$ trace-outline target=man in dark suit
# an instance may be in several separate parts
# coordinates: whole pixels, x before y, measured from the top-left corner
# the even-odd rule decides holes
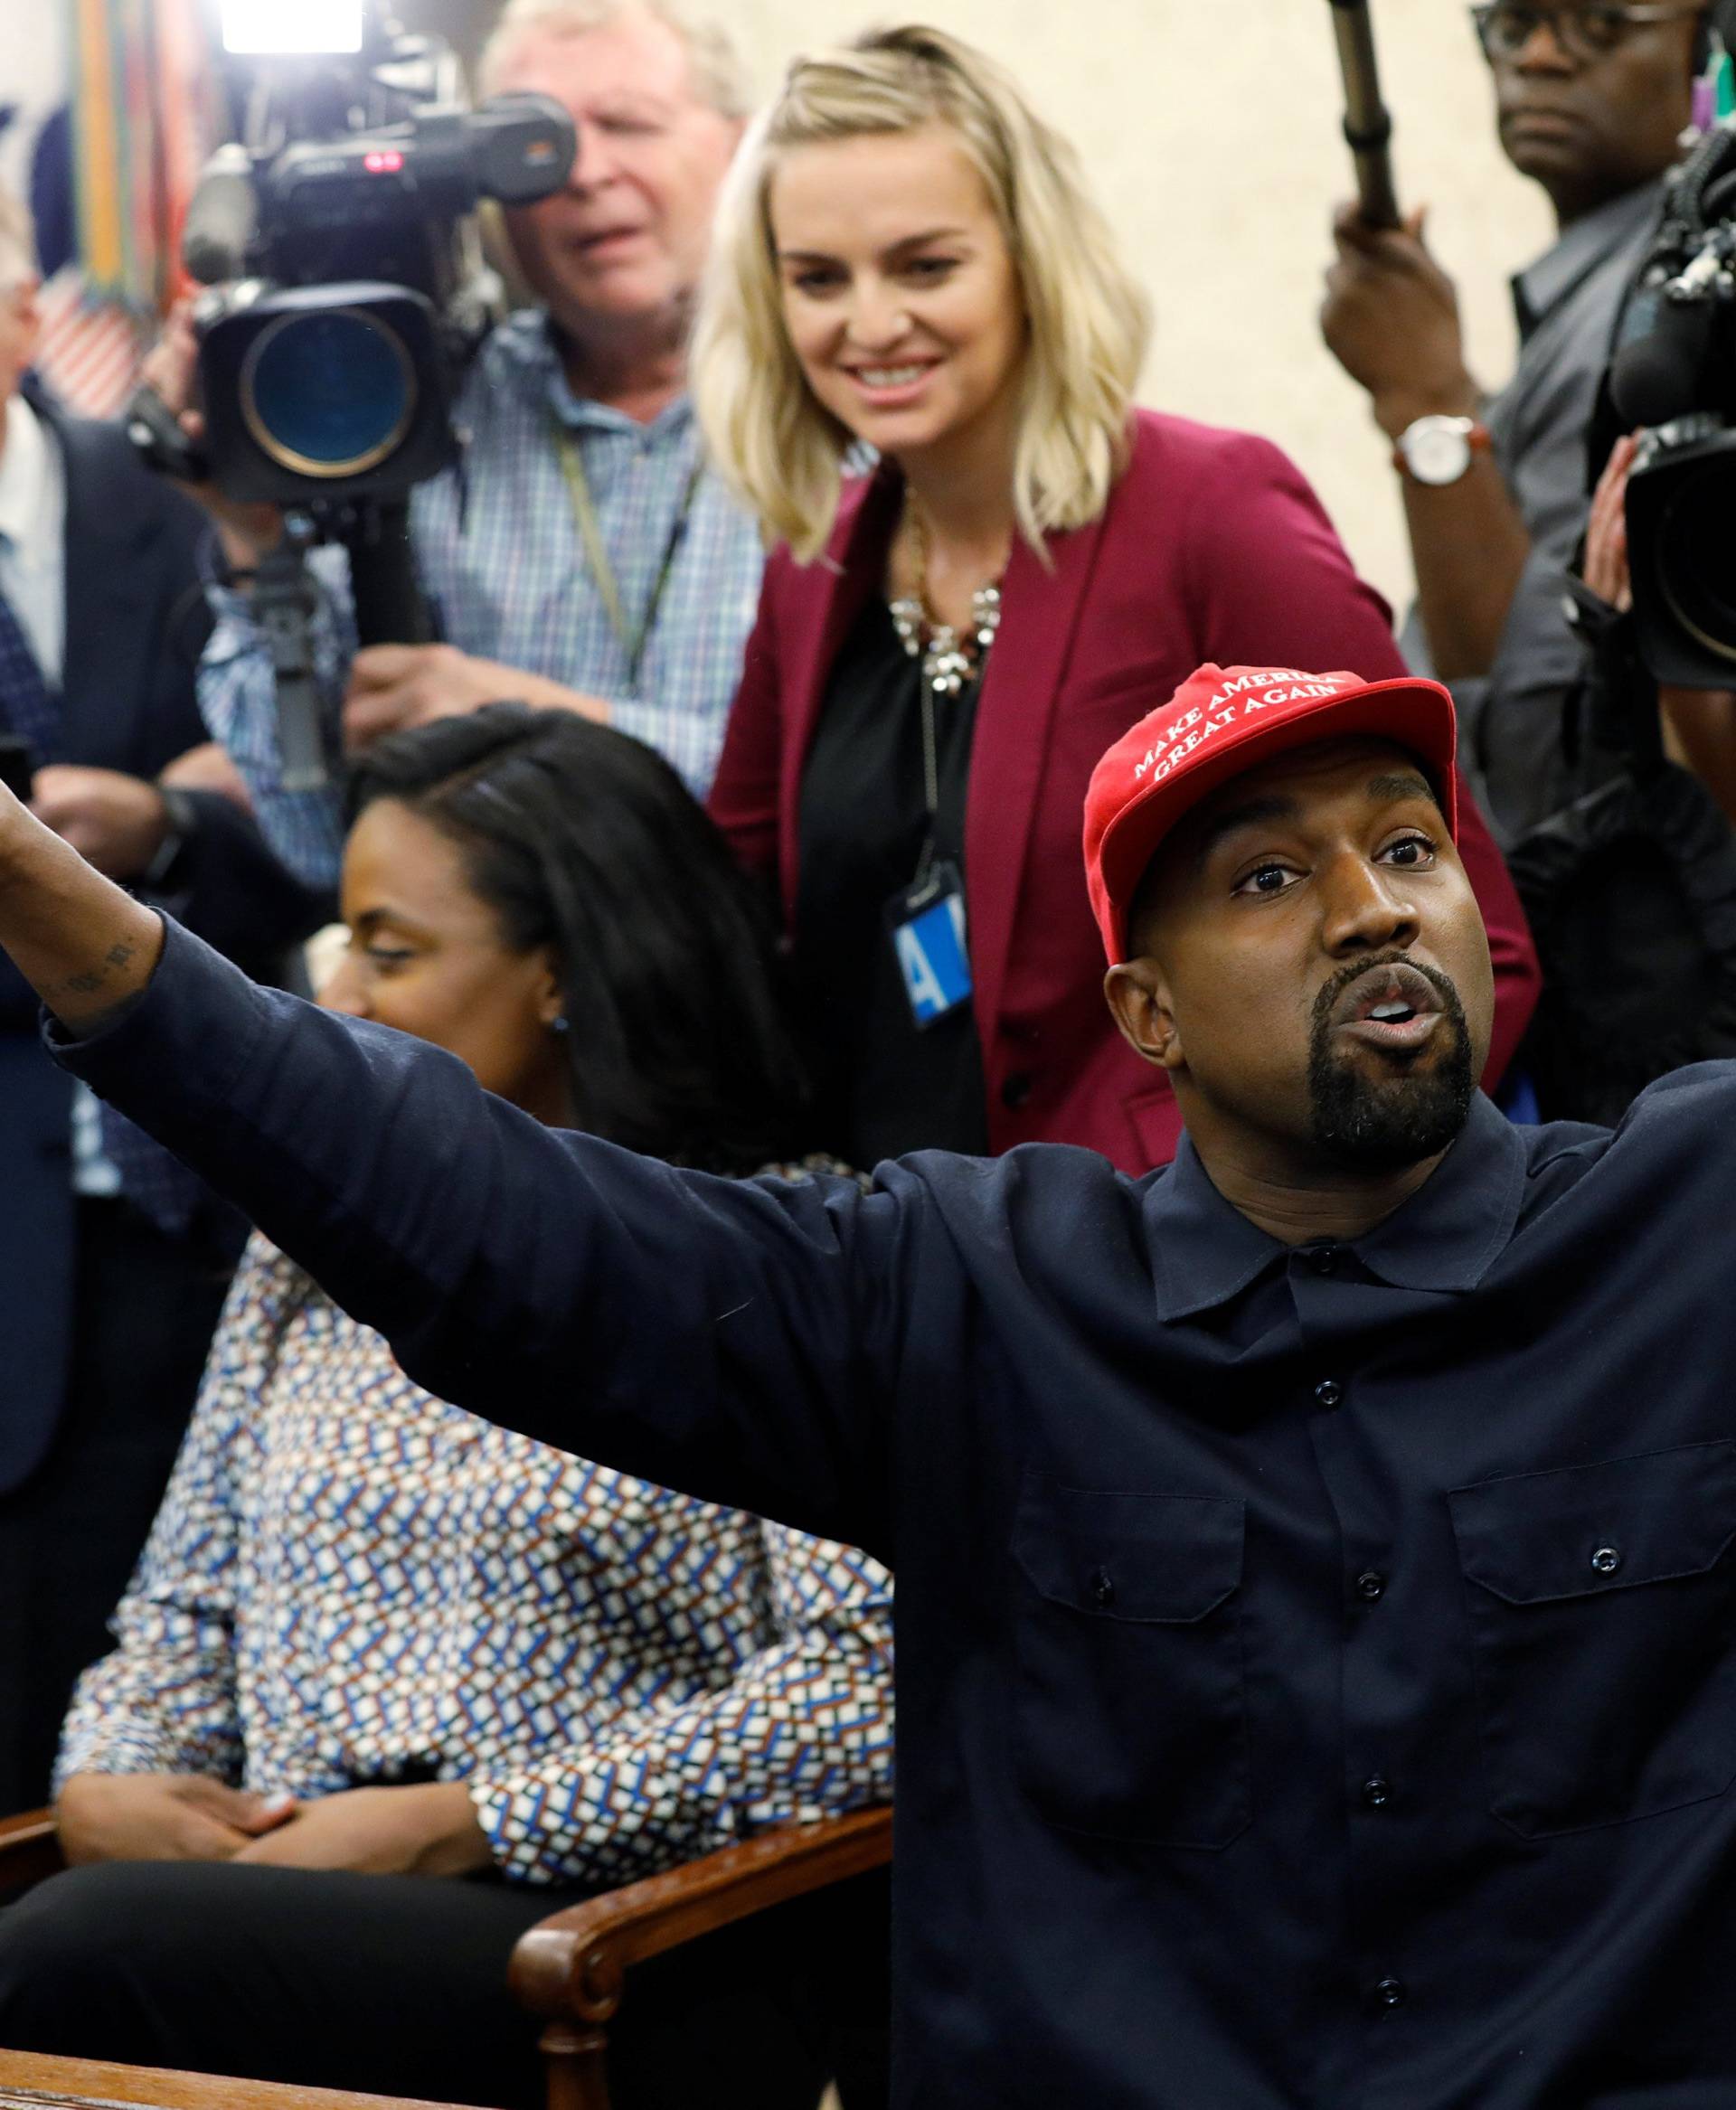
[[[40,1050],[35,998],[8,966],[0,975],[0,1812],[42,1799],[67,1692],[77,1672],[105,1647],[105,1622],[139,1548],[179,1441],[238,1243],[239,1227],[176,1162],[71,1087]],[[70,419],[24,379],[39,329],[28,215],[0,192],[0,733],[28,744],[36,812],[111,877],[185,915],[205,937],[254,972],[269,973],[285,947],[318,920],[318,905],[274,862],[243,805],[221,792],[159,784],[163,771],[204,741],[193,681],[207,624],[195,560],[203,519],[184,498],[143,469],[119,429]]]

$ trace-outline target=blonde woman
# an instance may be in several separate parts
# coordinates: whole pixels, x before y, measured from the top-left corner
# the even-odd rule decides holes
[[[1100,998],[1101,956],[1081,877],[1079,843],[1085,784],[1104,749],[1202,662],[1351,668],[1371,678],[1403,673],[1382,601],[1357,579],[1316,499],[1291,463],[1264,440],[1131,408],[1149,319],[1067,144],[1040,121],[1002,68],[954,37],[907,25],[793,63],[779,98],[750,130],[727,182],[692,356],[693,397],[714,458],[775,542],[712,805],[745,863],[778,878],[830,1148],[861,1164],[921,1146],[995,1152],[1036,1138],[1084,1143],[1136,1173],[1172,1157],[1181,1126],[1170,1088],[1113,1036]],[[1495,847],[1467,798],[1463,851],[1488,926],[1502,993],[1490,1075],[1505,1067],[1534,1001],[1534,964],[1521,911]],[[1226,336],[1260,331],[1257,303],[1224,306]],[[879,455],[872,475],[845,473],[859,445]]]

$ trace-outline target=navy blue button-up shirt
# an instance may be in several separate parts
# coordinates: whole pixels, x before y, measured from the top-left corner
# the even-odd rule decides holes
[[[437,1392],[542,1439],[894,1558],[899,1573],[898,2081],[903,2110],[1018,2105],[1050,2110],[1726,2110],[1736,2098],[1736,1307],[1725,1250],[1736,1181],[1736,1069],[1706,1065],[1654,1086],[1618,1131],[1511,1128],[1485,1102],[1421,1192],[1365,1239],[1286,1249],[1225,1204],[1187,1147],[1172,1168],[1135,1183],[1090,1154],[1040,1145],[990,1162],[923,1155],[882,1169],[879,1189],[714,1181],[549,1130],[483,1095],[451,1057],[262,991],[175,929],[153,987],[122,1022],[66,1059],[239,1202]]]

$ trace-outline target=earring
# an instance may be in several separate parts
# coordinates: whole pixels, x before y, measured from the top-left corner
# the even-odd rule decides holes
[[[556,1015],[550,1022],[550,1031],[558,1035],[567,1035],[571,1031],[571,1021],[564,1013]]]

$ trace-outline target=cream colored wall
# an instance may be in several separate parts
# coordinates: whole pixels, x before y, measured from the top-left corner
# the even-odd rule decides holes
[[[1156,297],[1158,327],[1144,396],[1156,406],[1268,434],[1290,452],[1318,488],[1361,569],[1396,600],[1409,594],[1409,564],[1389,448],[1367,419],[1363,399],[1322,348],[1315,322],[1331,203],[1350,188],[1327,0],[929,0],[910,11],[979,42],[1009,61],[1045,114],[1077,141],[1130,255]],[[1403,203],[1431,202],[1430,240],[1458,280],[1475,372],[1490,386],[1505,379],[1514,353],[1505,275],[1548,243],[1551,224],[1542,197],[1508,170],[1494,143],[1486,78],[1459,0],[1372,0],[1385,89],[1398,128],[1394,155]],[[769,92],[788,53],[906,11],[849,0],[712,0],[738,30],[763,90]]]
[[[1349,189],[1327,0],[696,0],[735,28],[763,92],[770,93],[789,54],[877,21],[915,13],[984,44],[1012,64],[1042,109],[1077,141],[1130,255],[1156,296],[1158,326],[1144,397],[1158,406],[1269,434],[1288,448],[1317,486],[1360,567],[1396,601],[1409,594],[1409,565],[1394,477],[1359,395],[1320,346],[1315,321],[1331,203]],[[1402,200],[1432,203],[1431,240],[1459,284],[1474,369],[1490,386],[1505,379],[1514,354],[1505,276],[1548,242],[1549,219],[1540,194],[1505,166],[1493,140],[1486,80],[1460,0],[1371,0],[1387,95],[1398,126],[1395,155]],[[472,51],[499,0],[399,0],[399,13],[417,26],[438,26]]]

